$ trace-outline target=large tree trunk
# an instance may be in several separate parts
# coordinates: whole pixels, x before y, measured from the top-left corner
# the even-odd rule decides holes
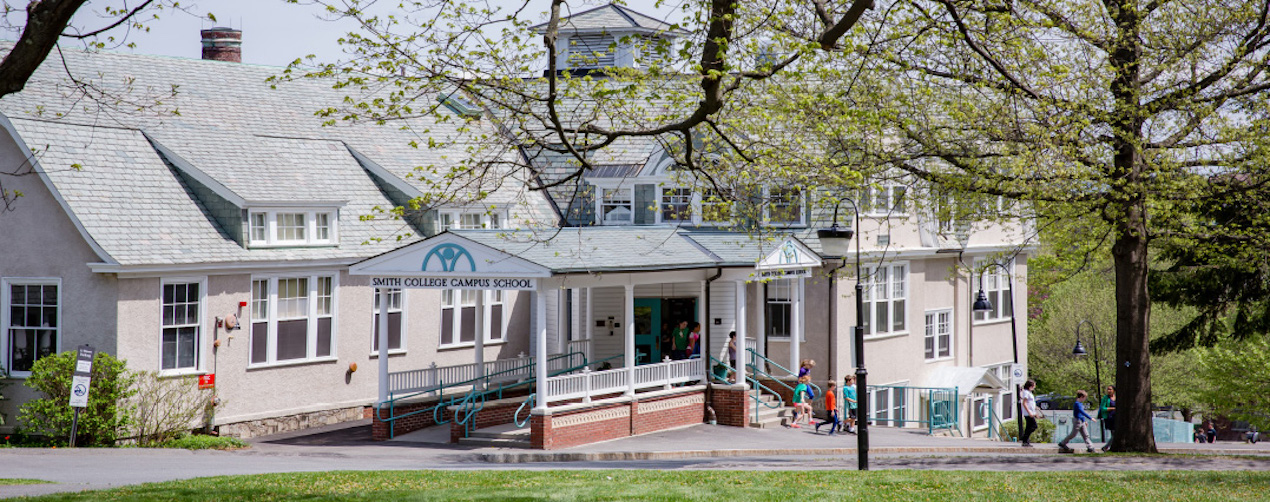
[[[1112,451],[1156,452],[1152,423],[1149,342],[1150,299],[1147,285],[1148,257],[1148,243],[1145,232],[1145,212],[1141,204],[1123,208],[1129,212],[1126,224],[1127,228],[1122,228],[1112,250],[1115,262],[1117,316],[1116,335],[1116,427],[1112,441]]]

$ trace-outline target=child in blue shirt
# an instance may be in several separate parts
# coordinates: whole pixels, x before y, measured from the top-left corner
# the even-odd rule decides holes
[[[1085,410],[1083,404],[1087,397],[1087,393],[1083,390],[1078,390],[1076,394],[1076,400],[1073,405],[1073,417],[1074,421],[1072,430],[1065,439],[1058,444],[1060,453],[1072,453],[1075,451],[1067,446],[1068,442],[1074,438],[1079,433],[1086,445],[1086,449],[1087,453],[1093,453],[1092,443],[1090,439],[1087,426],[1092,417]]]

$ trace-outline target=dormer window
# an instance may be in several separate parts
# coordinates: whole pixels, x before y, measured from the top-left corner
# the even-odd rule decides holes
[[[438,212],[438,223],[441,230],[500,229],[504,228],[502,212],[485,210],[472,211],[452,210],[443,210]]]
[[[249,211],[248,225],[249,247],[329,246],[337,244],[337,234],[336,227],[337,215],[334,209],[266,209]]]
[[[633,223],[633,197],[631,188],[604,188],[600,211],[603,224],[608,225],[629,225]]]
[[[804,215],[803,195],[800,190],[788,188],[768,188],[767,224],[775,226],[801,226],[805,224]]]

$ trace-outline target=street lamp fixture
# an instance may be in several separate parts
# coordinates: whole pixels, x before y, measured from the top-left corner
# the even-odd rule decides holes
[[[1100,403],[1103,390],[1100,375],[1100,363],[1098,355],[1098,346],[1097,331],[1092,322],[1082,319],[1078,324],[1076,330],[1076,343],[1071,354],[1075,356],[1080,356],[1089,355],[1081,341],[1080,332],[1082,326],[1087,325],[1089,326],[1091,340],[1093,349],[1093,356],[1097,389],[1096,393],[1099,397]],[[1106,443],[1105,429],[1100,429],[1102,442]]]
[[[857,424],[858,470],[868,470],[868,413],[867,372],[865,368],[864,349],[863,288],[861,271],[860,238],[856,235],[855,244],[856,248],[855,273],[856,323],[853,329],[856,360],[856,376],[857,404],[860,414],[860,419]],[[845,260],[850,248],[850,242],[858,229],[860,220],[858,206],[854,200],[843,197],[835,204],[833,224],[830,228],[818,230],[817,234],[823,253],[827,256],[839,257]],[[850,202],[854,211],[854,225],[852,229],[843,229],[838,226],[838,210],[842,201]]]
[[[1007,290],[1006,295],[1010,313],[1010,320],[1013,349],[1013,361],[1016,366],[1019,362],[1017,327],[1016,321],[1017,313],[1014,307],[1013,282],[1012,274],[1008,267],[1000,263],[992,262],[987,265],[979,274],[980,287],[972,308],[974,312],[984,312],[993,310],[993,305],[988,299],[983,288],[984,278],[985,273],[995,267],[1000,268],[1007,275]],[[1022,414],[1022,406],[1019,397],[1021,393],[1021,385],[1016,381],[1016,390],[1014,399],[1015,407],[1015,414],[1020,440],[1024,429],[1024,422]]]

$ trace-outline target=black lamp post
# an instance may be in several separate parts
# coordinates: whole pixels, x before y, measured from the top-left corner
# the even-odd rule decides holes
[[[1100,364],[1098,354],[1098,345],[1097,332],[1092,322],[1082,319],[1078,324],[1076,330],[1076,343],[1072,352],[1074,356],[1083,356],[1088,354],[1088,353],[1081,342],[1080,333],[1081,326],[1088,324],[1092,333],[1091,338],[1093,348],[1093,355],[1097,389],[1096,394],[1099,396],[1101,408],[1101,395],[1103,388],[1101,384],[1100,371]],[[1100,427],[1101,442],[1106,442],[1105,429]]]
[[[1014,298],[1012,288],[1013,280],[1011,271],[1003,264],[992,262],[987,265],[979,274],[980,287],[972,308],[974,312],[989,311],[993,309],[991,302],[987,299],[983,286],[983,275],[994,267],[998,267],[1007,274],[1007,300],[1011,316],[1010,320],[1013,349],[1013,361],[1016,366],[1019,362],[1017,328],[1016,320],[1017,313],[1014,307]],[[1020,398],[1021,392],[1021,386],[1016,382],[1016,391],[1014,399],[1015,405],[1015,415],[1020,440],[1024,429],[1024,423]]]
[[[853,329],[856,359],[856,380],[858,415],[857,432],[858,470],[868,470],[868,413],[867,372],[865,368],[864,347],[863,289],[860,259],[860,237],[856,236],[856,258],[855,263],[856,283],[855,287],[856,309],[856,324]],[[850,249],[850,241],[859,228],[859,208],[853,199],[843,197],[835,205],[832,228],[818,230],[817,235],[824,253],[828,256],[846,257]],[[844,200],[851,203],[854,210],[854,227],[850,229],[841,229],[837,224],[838,210],[840,203]]]

